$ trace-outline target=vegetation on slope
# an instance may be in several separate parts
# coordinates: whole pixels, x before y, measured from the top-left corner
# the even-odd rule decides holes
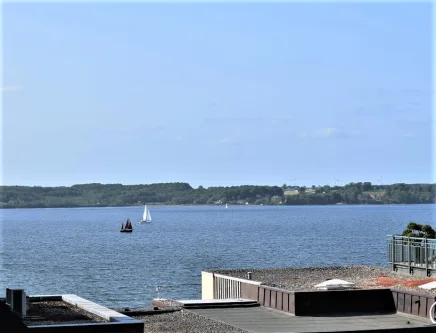
[[[369,182],[349,183],[343,187],[335,186],[313,186],[309,189],[302,187],[290,187],[285,184],[281,187],[275,186],[255,186],[249,185],[226,187],[213,187],[205,188],[201,186],[195,189],[187,183],[163,183],[144,185],[101,184],[96,183],[75,185],[68,187],[52,187],[0,186],[0,208],[29,208],[54,207],[119,206],[140,205],[145,203],[166,204],[229,204],[300,205],[319,205],[343,203],[348,204],[371,204],[436,203],[436,184],[409,184],[373,185]]]
[[[369,182],[349,183],[342,187],[336,186],[332,187],[328,186],[313,186],[309,190],[302,187],[297,188],[298,193],[294,193],[286,197],[286,204],[290,205],[313,204],[319,205],[326,204],[336,204],[340,203],[353,204],[409,204],[436,203],[436,184],[406,184],[402,183],[390,185],[373,185]]]

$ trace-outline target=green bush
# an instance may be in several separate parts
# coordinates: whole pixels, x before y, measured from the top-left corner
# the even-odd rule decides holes
[[[402,234],[402,236],[413,237],[428,238],[435,239],[436,237],[436,231],[429,225],[418,224],[418,223],[411,221],[404,230]]]

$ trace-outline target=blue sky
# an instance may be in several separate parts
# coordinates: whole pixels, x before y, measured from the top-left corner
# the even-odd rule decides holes
[[[340,184],[362,181],[377,183],[382,175],[384,183],[432,181],[432,13],[430,4],[331,3],[327,4],[282,3],[163,4],[9,4],[3,7],[2,162],[2,183],[8,185],[67,185],[92,182],[133,184],[180,181],[196,186],[255,184],[281,185],[294,182],[299,185],[332,184],[339,178]]]

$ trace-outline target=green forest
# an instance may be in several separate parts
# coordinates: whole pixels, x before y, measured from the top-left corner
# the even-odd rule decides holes
[[[316,205],[339,204],[425,204],[436,203],[436,184],[410,184],[374,185],[369,182],[350,183],[344,186],[314,186],[310,187],[290,186],[283,184],[283,186],[258,186],[248,185],[225,187],[203,187],[193,188],[187,183],[177,182],[139,185],[105,184],[94,183],[74,185],[69,187],[11,186],[0,186],[0,208],[90,207],[127,206],[150,204],[197,205],[222,205],[226,204],[243,205],[247,204],[260,205]]]

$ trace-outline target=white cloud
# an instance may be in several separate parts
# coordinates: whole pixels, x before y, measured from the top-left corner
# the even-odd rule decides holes
[[[298,137],[307,138],[321,139],[338,138],[348,138],[354,136],[359,136],[361,132],[355,131],[341,131],[335,128],[329,127],[327,128],[322,128],[322,129],[309,132],[305,131],[299,132],[297,134]]]
[[[233,141],[229,138],[223,138],[219,140],[219,143],[226,144],[226,143],[230,143]]]
[[[2,93],[4,93],[20,91],[24,90],[24,88],[23,86],[15,85],[6,85],[8,86],[3,86],[1,89]]]
[[[319,131],[318,135],[322,137],[331,137],[338,133],[337,132],[336,128],[325,128],[320,131]]]

